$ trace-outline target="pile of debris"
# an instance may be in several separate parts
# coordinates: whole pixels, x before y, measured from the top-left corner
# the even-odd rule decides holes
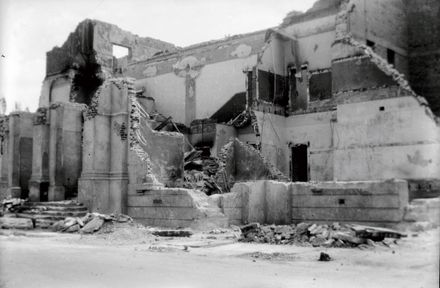
[[[325,224],[321,225],[303,222],[296,225],[260,225],[257,223],[253,223],[240,227],[242,234],[239,241],[287,245],[291,244],[302,245],[311,245],[315,247],[356,247],[362,245],[375,245],[375,242],[381,242],[388,246],[388,241],[384,238],[393,238],[398,239],[402,237],[406,237],[406,235],[394,230],[382,228],[359,225],[333,223],[332,225]]]
[[[2,216],[5,211],[8,212],[14,212],[19,211],[25,202],[27,202],[27,200],[18,198],[8,198],[10,199],[6,199],[2,200],[2,212],[1,210]]]
[[[88,213],[83,217],[68,217],[53,224],[52,229],[53,231],[58,232],[74,233],[78,232],[82,234],[90,234],[99,231],[105,222],[119,222],[117,223],[133,222],[133,219],[127,215],[121,214],[116,215],[112,214],[109,215],[97,213]]]
[[[192,151],[185,153],[184,158],[184,184],[185,188],[200,190],[209,195],[222,193],[222,190],[216,182],[215,177],[219,169],[218,159],[210,156],[203,155],[203,151],[194,149]]]

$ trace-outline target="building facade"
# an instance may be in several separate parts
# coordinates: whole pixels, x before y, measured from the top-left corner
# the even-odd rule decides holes
[[[94,20],[82,21],[61,48],[57,47],[47,53],[46,77],[43,82],[38,112],[34,113],[15,113],[1,118],[1,136],[0,177],[2,194],[42,201],[76,198],[92,209],[107,212],[126,212],[130,205],[130,196],[143,187],[147,172],[166,187],[182,187],[184,153],[193,146],[210,151],[211,155],[219,156],[224,146],[233,137],[259,150],[262,156],[292,181],[355,181],[397,179],[408,180],[413,191],[438,191],[440,187],[440,85],[440,45],[439,2],[434,0],[415,1],[395,0],[384,1],[333,0],[316,2],[306,13],[289,13],[278,27],[181,48],[160,40],[138,37],[113,25]],[[114,56],[116,49],[126,50],[125,57]],[[169,118],[173,120],[160,131],[156,128]]]

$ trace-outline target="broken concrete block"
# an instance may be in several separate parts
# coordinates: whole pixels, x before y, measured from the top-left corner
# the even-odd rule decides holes
[[[307,233],[309,227],[313,225],[310,223],[300,222],[302,223],[299,223],[296,227],[296,233],[300,235],[303,234]]]
[[[94,217],[92,220],[87,223],[84,227],[80,229],[80,232],[83,233],[87,234],[92,233],[99,230],[102,226],[104,222],[104,220],[99,217]]]
[[[156,236],[167,237],[189,237],[193,234],[191,231],[187,230],[156,230],[158,231],[153,231],[152,234]]]
[[[34,227],[32,220],[33,219],[25,218],[6,217],[2,217],[1,219],[0,217],[0,227],[3,229],[33,229]]]
[[[66,229],[65,232],[70,233],[74,233],[79,231],[80,229],[80,225],[78,224],[74,224],[76,225],[73,225]]]
[[[331,234],[331,236],[332,238],[357,245],[365,243],[365,239],[360,238],[353,235],[355,233],[351,233],[347,231],[336,231]]]
[[[251,224],[244,225],[240,227],[240,228],[242,232],[242,233],[246,233],[259,228],[260,226],[260,224],[258,223],[249,223]]]
[[[51,226],[53,227],[51,227],[54,232],[62,231],[63,230],[65,226],[64,225],[64,220],[60,220],[56,222]]]

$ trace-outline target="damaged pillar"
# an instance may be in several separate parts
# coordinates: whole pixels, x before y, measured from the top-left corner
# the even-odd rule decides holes
[[[111,155],[110,172],[110,178],[109,189],[110,193],[109,198],[109,207],[110,211],[118,213],[125,213],[126,208],[128,183],[127,159],[128,155],[128,133],[129,121],[128,116],[129,98],[128,94],[130,89],[134,94],[133,83],[130,82],[125,84],[121,90],[116,86],[112,84],[112,104],[111,109],[112,113],[111,120],[113,130],[110,136],[110,151]]]
[[[63,143],[62,134],[62,128],[64,107],[58,103],[51,105],[49,114],[50,116],[50,128],[49,151],[49,178],[50,184],[48,194],[48,201],[57,201],[65,199],[65,190],[63,186],[63,169],[61,169],[62,163],[62,147]]]
[[[108,184],[110,156],[110,146],[109,139],[111,130],[109,117],[102,115],[96,115],[92,118],[86,118],[84,123],[83,140],[83,165],[82,172],[79,184],[78,196],[78,200],[86,205],[91,210],[106,213],[109,205],[109,200],[108,193],[109,189]]]
[[[111,79],[106,82],[100,87],[99,94],[94,96],[97,100],[96,107],[89,107],[85,114],[85,118],[83,134],[83,169],[79,183],[78,196],[78,200],[83,203],[92,211],[98,211],[102,213],[124,213],[126,208],[126,197],[128,186],[127,160],[128,146],[127,140],[128,136],[128,86],[132,87],[123,79]]]
[[[33,121],[33,151],[32,174],[29,184],[29,200],[35,202],[48,200],[49,174],[49,142],[50,136],[49,132],[48,109],[46,108],[39,108],[37,111]]]

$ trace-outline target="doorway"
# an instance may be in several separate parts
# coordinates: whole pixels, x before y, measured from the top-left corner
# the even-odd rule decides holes
[[[308,174],[308,145],[304,144],[299,144],[292,147],[291,170],[291,180],[294,182],[307,182],[309,179]]]

